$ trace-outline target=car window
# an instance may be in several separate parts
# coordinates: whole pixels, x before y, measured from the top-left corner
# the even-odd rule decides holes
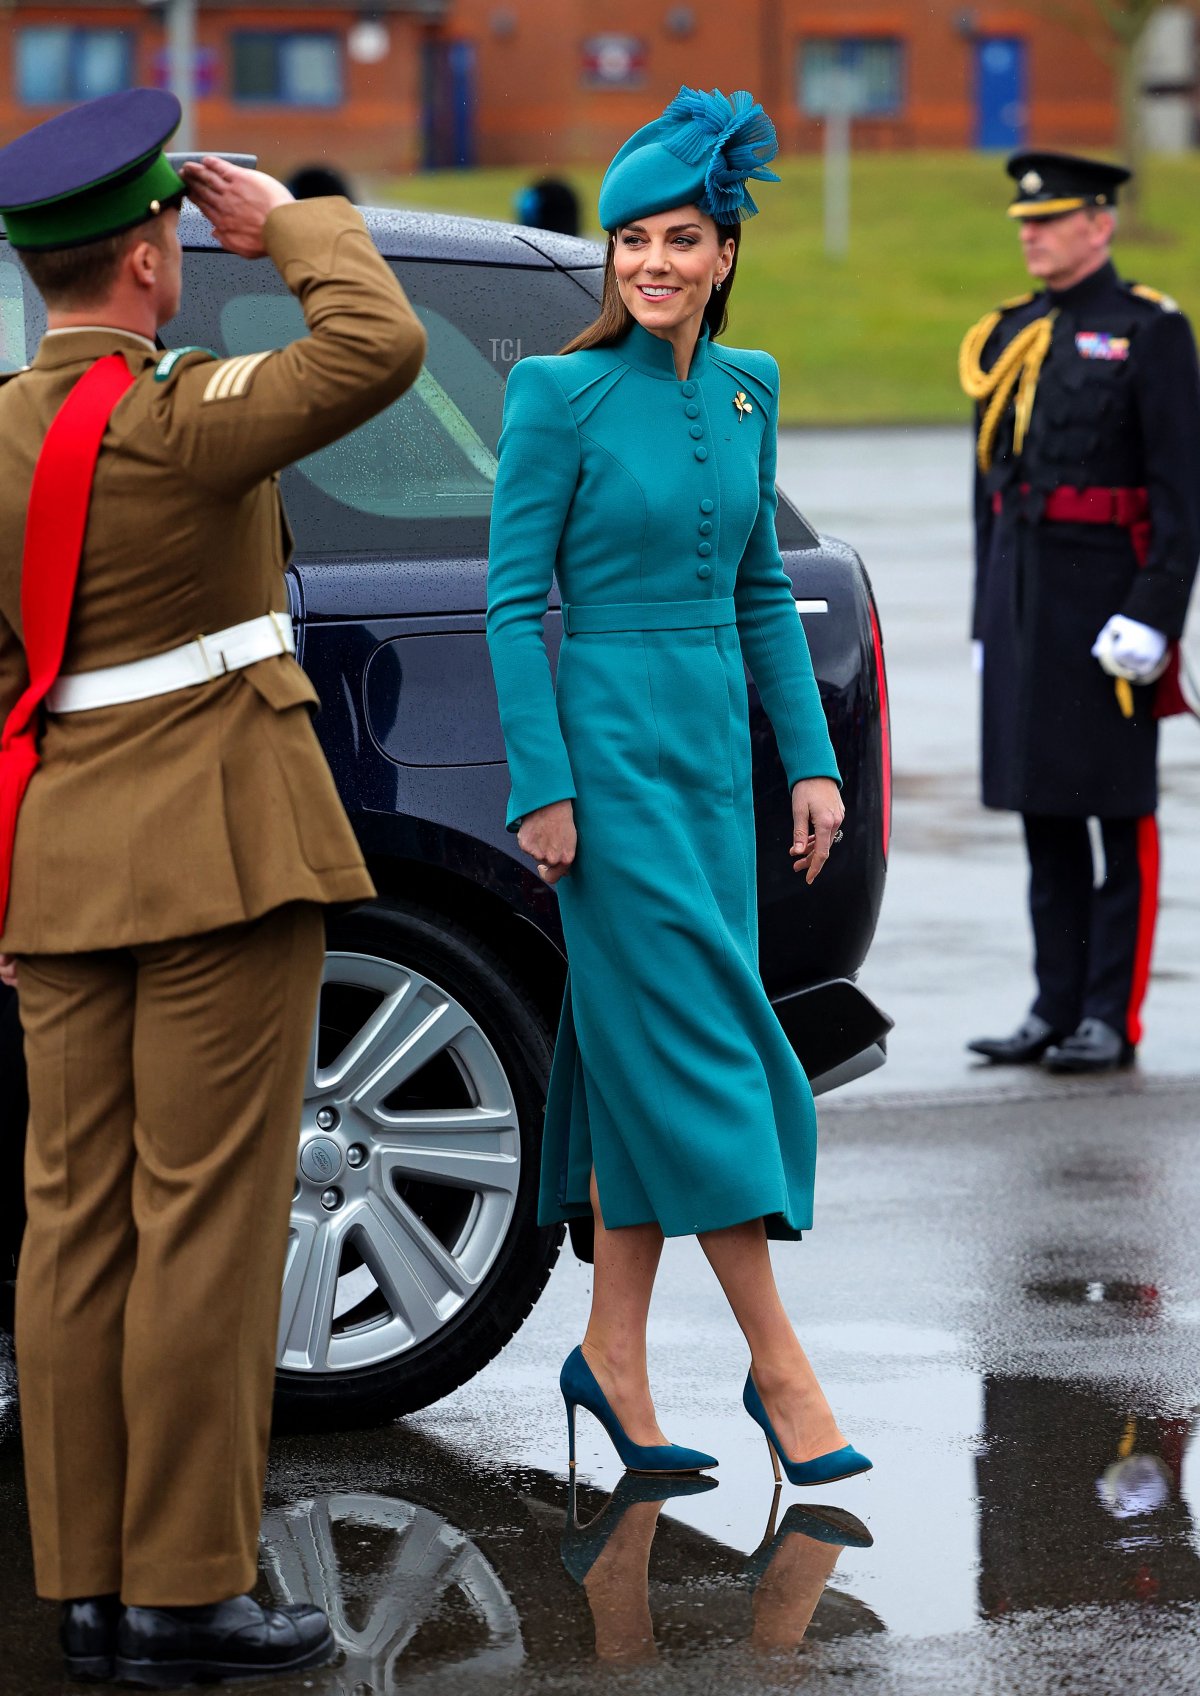
[[[330,499],[380,518],[487,517],[498,461],[487,440],[495,441],[502,377],[498,371],[444,315],[428,305],[415,307],[428,337],[427,361],[413,388],[386,413],[370,421],[356,433],[299,462],[297,470]],[[301,307],[291,295],[272,296],[235,294],[221,307],[220,322],[222,349],[232,355],[286,343],[306,333]]]
[[[776,532],[780,548],[784,550],[798,550],[814,548],[819,545],[818,534],[780,489],[776,513]]]
[[[41,302],[16,257],[10,249],[0,246],[0,373],[22,369],[31,359],[44,328],[45,318]]]
[[[398,262],[394,267],[428,335],[427,364],[412,389],[374,420],[284,472],[283,487],[299,553],[396,557],[485,552],[506,376],[518,357],[555,351],[590,318],[595,304],[577,283],[556,271],[432,262]],[[201,345],[227,356],[282,345],[306,333],[299,305],[269,269],[221,254],[194,251],[186,256],[184,307],[163,335],[169,345]]]

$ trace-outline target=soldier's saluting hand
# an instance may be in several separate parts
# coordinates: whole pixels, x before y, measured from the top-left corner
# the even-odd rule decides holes
[[[137,89],[61,114],[0,151],[0,214],[48,310],[48,330],[29,369],[0,378],[0,874],[9,874],[0,950],[16,962],[29,1077],[28,1220],[17,1287],[17,1347],[30,1515],[38,1593],[63,1601],[62,1640],[70,1673],[150,1685],[307,1667],[329,1654],[333,1638],[318,1608],[265,1610],[252,1599],[278,1316],[304,1076],[324,951],[323,904],[370,897],[374,890],[309,720],[316,693],[295,660],[282,571],[291,543],[273,474],[378,413],[417,377],[425,334],[356,210],[340,197],[298,203],[273,179],[212,159],[188,169],[187,186],[231,252],[269,256],[302,306],[309,334],[287,346],[222,359],[202,348],[159,354],[154,336],[178,311],[183,261],[176,227],[185,185],[161,150],[180,117],[172,95]]]
[[[263,229],[266,218],[277,206],[293,202],[294,197],[287,187],[265,173],[240,167],[217,156],[206,156],[201,162],[186,162],[181,170],[190,197],[211,223],[216,237],[227,251],[248,259],[259,259],[267,254]]]

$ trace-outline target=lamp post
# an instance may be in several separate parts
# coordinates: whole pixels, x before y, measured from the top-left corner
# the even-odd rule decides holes
[[[824,233],[826,255],[839,259],[845,258],[848,252],[850,217],[850,130],[853,99],[852,78],[845,69],[838,67],[829,74],[824,131]]]
[[[167,84],[179,100],[182,111],[181,121],[173,143],[174,148],[181,152],[190,152],[195,150],[194,113],[196,0],[165,0],[165,12],[167,47]]]

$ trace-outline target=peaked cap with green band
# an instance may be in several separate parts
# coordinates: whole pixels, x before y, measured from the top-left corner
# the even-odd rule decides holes
[[[185,192],[185,185],[161,150],[178,126],[182,114],[177,98],[164,90],[132,89],[90,101],[49,119],[0,150],[0,212],[9,241],[18,249],[33,251],[69,248],[117,234],[142,223]]]
[[[780,179],[766,167],[779,151],[773,122],[748,91],[737,91],[730,97],[717,90],[697,90],[684,86],[660,116],[634,133],[616,153],[602,180],[598,209],[601,226],[608,232],[655,213],[694,203],[720,225],[733,225],[755,214],[758,210],[746,186],[749,179],[772,182]]]

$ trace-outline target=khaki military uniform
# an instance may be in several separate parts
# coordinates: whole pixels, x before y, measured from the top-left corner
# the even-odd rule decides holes
[[[373,888],[309,720],[316,694],[297,662],[283,653],[208,684],[138,702],[46,718],[39,769],[21,808],[2,949],[20,957],[20,1000],[30,1078],[29,1219],[18,1280],[17,1348],[38,1591],[58,1598],[120,1590],[127,1604],[187,1605],[229,1597],[253,1584],[278,1308],[303,1080],[323,949],[321,904],[366,898]],[[303,306],[310,335],[281,350],[223,360],[196,350],[168,363],[140,336],[101,327],[48,333],[31,367],[0,384],[0,718],[26,685],[20,598],[24,519],[35,461],[50,422],[78,377],[101,355],[122,353],[137,380],[115,409],[99,458],[63,674],[137,660],[286,606],[281,573],[291,547],[274,474],[377,413],[414,381],[425,349],[422,328],[354,210],[340,198],[279,207],[266,222],[267,253]]]

